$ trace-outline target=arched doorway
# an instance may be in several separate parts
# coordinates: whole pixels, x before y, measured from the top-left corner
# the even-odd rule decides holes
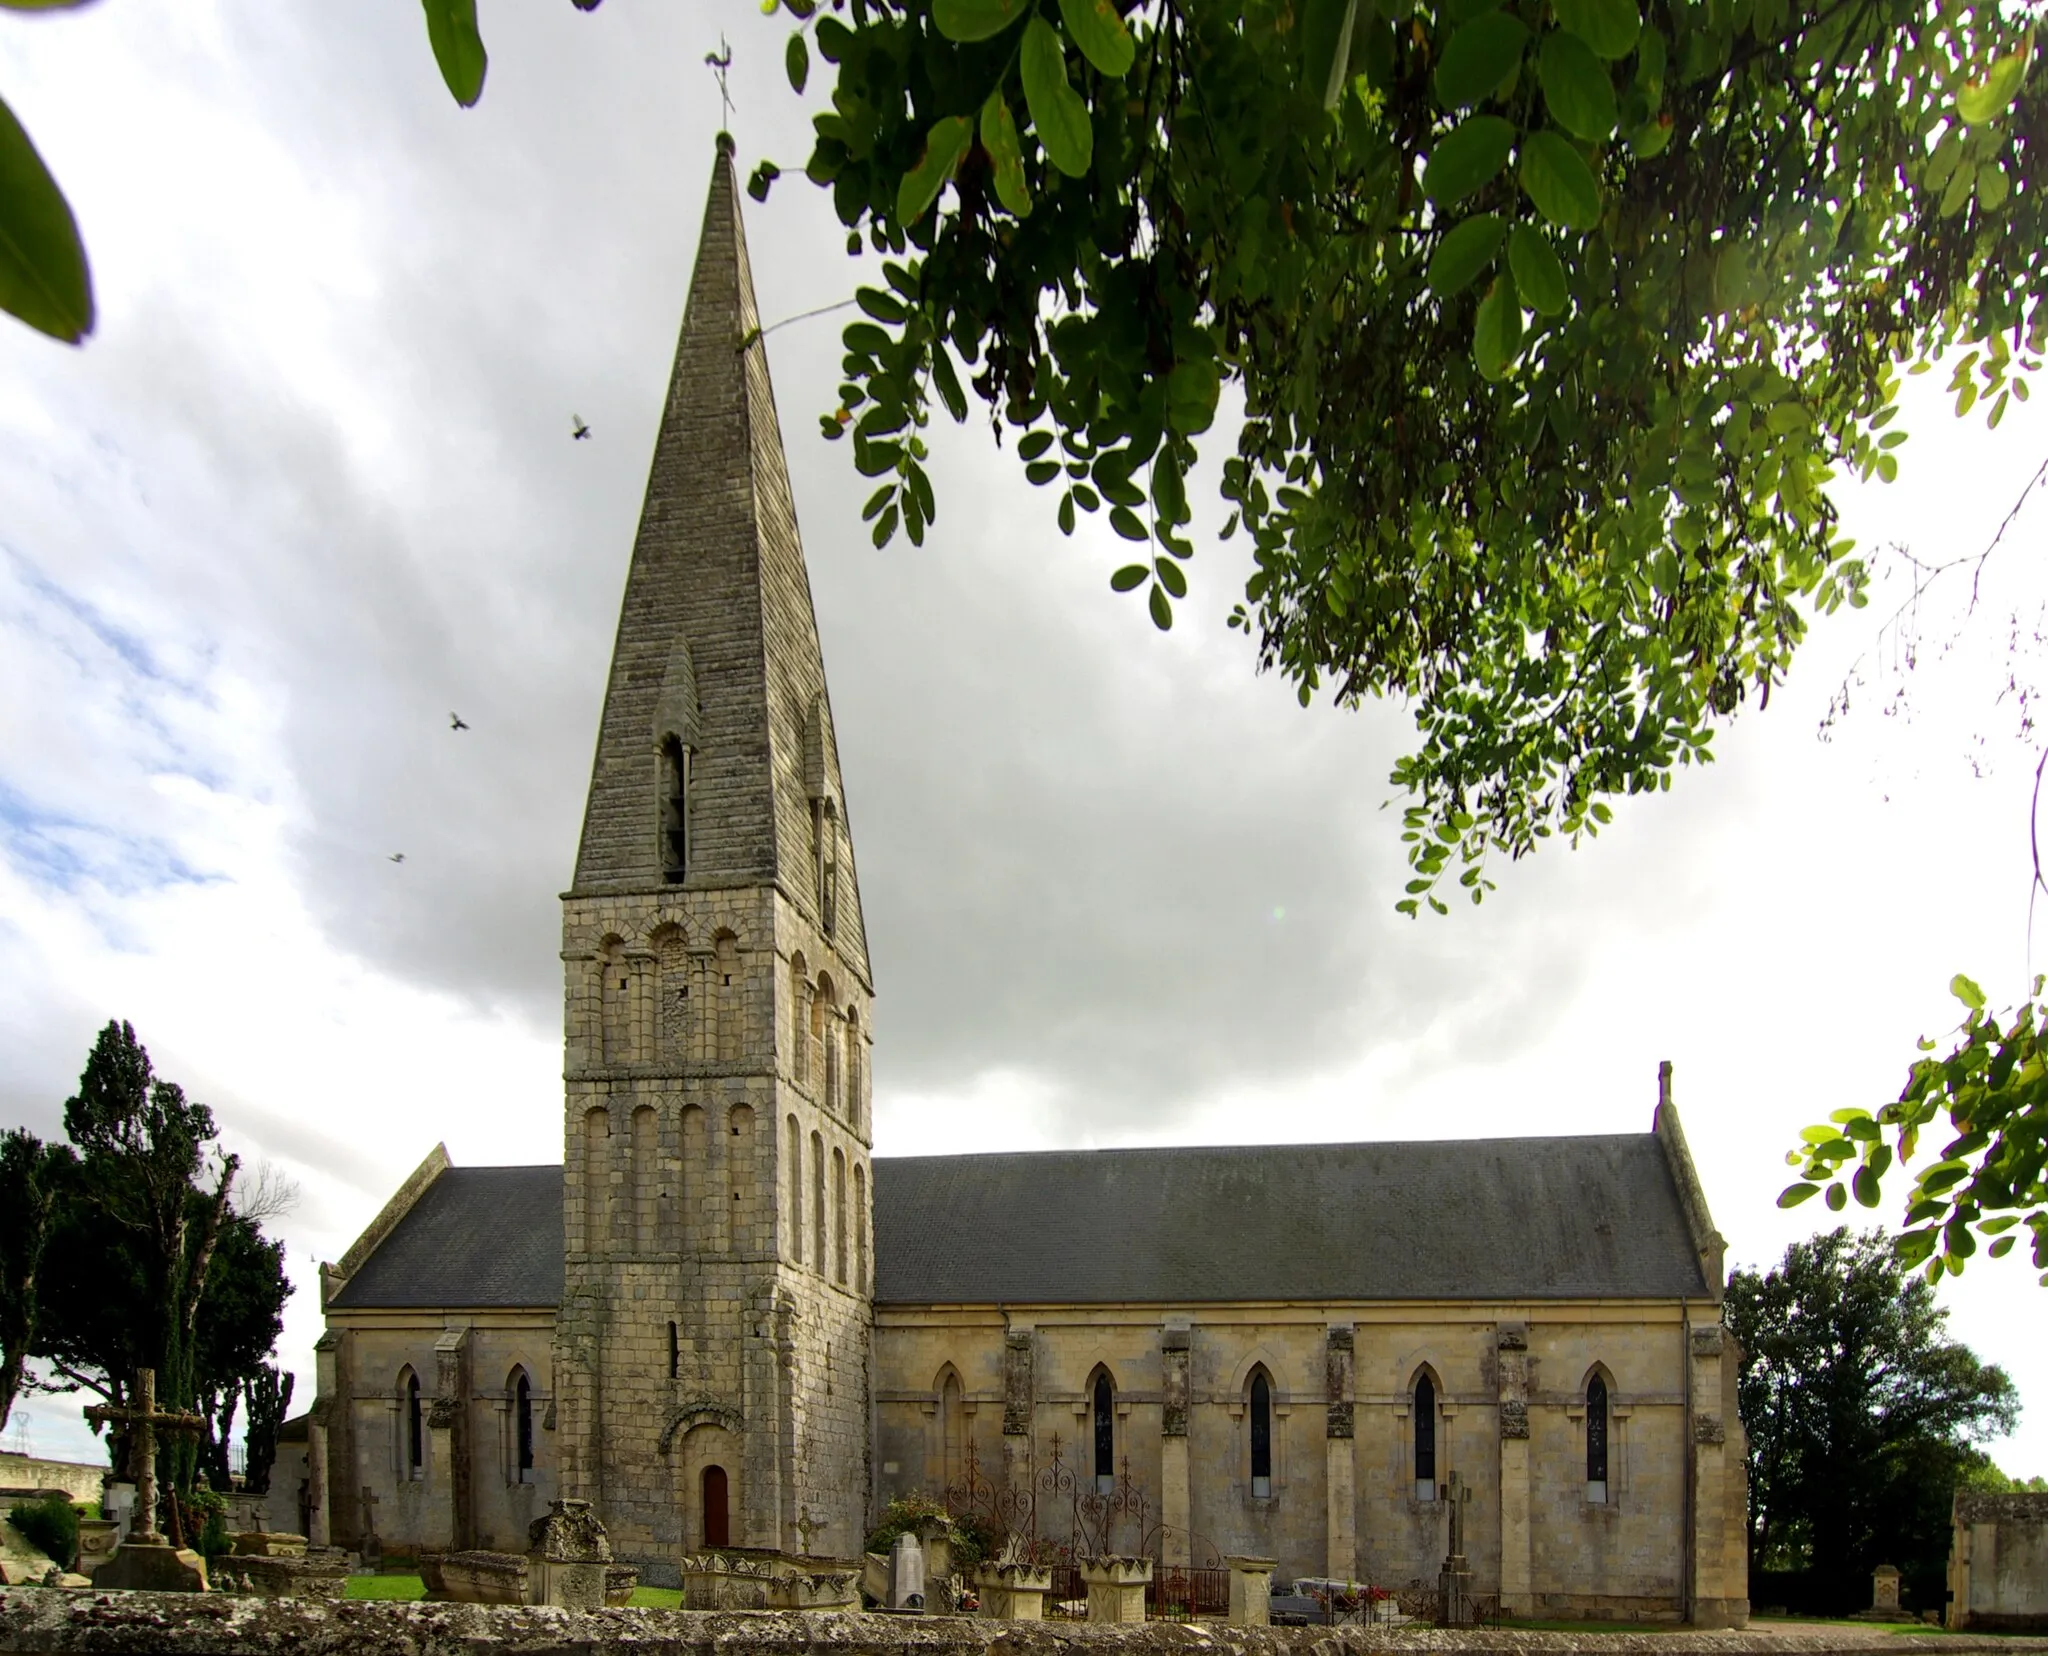
[[[704,1468],[701,1480],[702,1496],[702,1523],[703,1545],[708,1548],[729,1547],[728,1486],[727,1474],[722,1466],[711,1465]]]

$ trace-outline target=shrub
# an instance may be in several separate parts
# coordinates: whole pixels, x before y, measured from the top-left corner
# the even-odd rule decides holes
[[[28,1541],[68,1571],[76,1556],[79,1521],[79,1514],[67,1495],[60,1491],[50,1491],[37,1501],[17,1504],[10,1510],[9,1519]]]

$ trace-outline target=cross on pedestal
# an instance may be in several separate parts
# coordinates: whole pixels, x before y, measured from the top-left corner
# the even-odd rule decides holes
[[[362,1549],[369,1550],[378,1541],[374,1516],[374,1509],[380,1499],[367,1484],[361,1487],[360,1498],[362,1509]]]
[[[155,1455],[157,1433],[197,1435],[205,1430],[208,1422],[197,1414],[157,1410],[155,1406],[155,1370],[145,1367],[137,1370],[132,1406],[90,1405],[81,1412],[96,1425],[126,1424],[133,1427],[138,1503],[143,1529],[131,1539],[136,1545],[163,1546],[169,1543],[155,1530],[157,1501]]]
[[[827,1526],[825,1520],[813,1518],[809,1513],[807,1507],[800,1507],[799,1515],[794,1525],[800,1535],[806,1556],[810,1556],[813,1536]]]

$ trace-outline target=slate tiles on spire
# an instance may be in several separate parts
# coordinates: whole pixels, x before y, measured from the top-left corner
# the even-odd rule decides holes
[[[804,734],[812,703],[827,692],[815,616],[763,343],[729,142],[722,140],[712,175],[694,272],[625,589],[572,895],[661,891],[659,742],[690,699],[697,705],[693,740],[690,890],[780,883],[802,903],[813,889],[810,796],[805,783]],[[866,977],[866,947],[849,848],[841,847],[836,939],[843,957]],[[845,816],[836,749],[826,756],[831,790]]]

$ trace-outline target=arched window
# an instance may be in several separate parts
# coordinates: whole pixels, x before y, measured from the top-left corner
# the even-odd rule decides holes
[[[533,1481],[534,1451],[532,1389],[529,1377],[522,1368],[515,1371],[514,1399],[514,1483],[529,1483]]]
[[[623,941],[614,935],[603,940],[596,963],[598,975],[599,1003],[600,1062],[607,1065],[631,1062],[637,1057],[634,1044],[633,967],[625,955]]]
[[[1607,1497],[1609,1396],[1606,1381],[1596,1372],[1590,1377],[1586,1390],[1586,1464],[1587,1500],[1604,1503]]]
[[[742,970],[737,957],[737,938],[730,930],[721,930],[714,936],[713,981],[716,1009],[715,1058],[724,1062],[737,1061],[741,1055],[744,986]]]
[[[655,1033],[661,1054],[671,1058],[690,1057],[690,965],[685,936],[680,926],[670,923],[659,926],[650,941],[656,957],[657,1009]]]
[[[584,1219],[584,1247],[587,1252],[595,1253],[604,1250],[610,1242],[610,1194],[611,1174],[609,1150],[610,1128],[608,1110],[595,1106],[585,1113],[583,1169]]]
[[[810,1068],[810,1043],[809,987],[805,980],[805,962],[800,952],[793,957],[791,965],[792,1053],[792,1079],[799,1085],[808,1085]]]
[[[793,1113],[787,1117],[786,1126],[788,1141],[787,1162],[787,1187],[789,1195],[789,1252],[795,1263],[801,1265],[804,1261],[804,1221],[803,1142],[801,1126]]]
[[[1105,1494],[1113,1492],[1115,1482],[1114,1388],[1107,1370],[1098,1370],[1092,1388],[1093,1440],[1093,1465],[1096,1491]]]
[[[860,1026],[857,1008],[849,1006],[846,1013],[845,1034],[845,1118],[857,1133],[861,1130],[862,1114]]]
[[[661,831],[661,854],[664,880],[670,883],[680,883],[686,876],[689,857],[689,805],[690,753],[678,737],[671,735],[664,738],[660,747]]]
[[[964,1475],[965,1427],[964,1394],[958,1375],[949,1365],[945,1372],[941,1387],[941,1409],[942,1488],[960,1482]]]
[[[658,1115],[652,1106],[640,1105],[634,1109],[630,1118],[631,1179],[633,1246],[641,1252],[651,1251],[657,1244],[657,1226],[660,1201],[658,1155]]]
[[[1270,1498],[1272,1474],[1272,1405],[1270,1384],[1263,1367],[1254,1371],[1250,1387],[1251,1491],[1254,1498]]]
[[[672,1379],[677,1378],[679,1370],[679,1331],[677,1322],[670,1320],[667,1326],[668,1344],[667,1348],[668,1356],[667,1369],[668,1377]]]
[[[824,1146],[821,1134],[814,1132],[811,1137],[812,1203],[812,1218],[814,1239],[814,1268],[821,1277],[825,1274],[827,1267],[826,1180]]]
[[[1414,1457],[1415,1499],[1435,1500],[1437,1492],[1436,1438],[1437,1420],[1437,1390],[1432,1378],[1425,1372],[1416,1378],[1413,1395]]]
[[[840,1047],[828,1019],[824,1028],[824,1092],[823,1103],[828,1111],[842,1116],[846,1113],[841,1096],[841,1077],[842,1071]]]
[[[749,1105],[742,1104],[731,1107],[727,1116],[728,1176],[729,1190],[725,1206],[729,1216],[728,1245],[733,1252],[744,1252],[752,1244],[751,1227],[754,1219],[753,1204],[747,1197],[754,1188],[755,1168],[754,1111]]]
[[[405,1476],[411,1479],[423,1479],[425,1467],[421,1390],[417,1374],[408,1369],[405,1376],[404,1393],[404,1458]]]
[[[855,1261],[854,1284],[857,1291],[868,1291],[867,1190],[865,1170],[861,1163],[855,1162],[853,1168],[853,1207],[852,1222],[855,1240]]]
[[[821,928],[829,938],[835,929],[838,847],[838,830],[835,803],[829,798],[813,800],[813,831]]]
[[[847,1193],[846,1160],[842,1149],[835,1148],[832,1156],[833,1170],[832,1197],[834,1224],[833,1275],[836,1282],[843,1285],[847,1282],[848,1261],[846,1197]]]
[[[829,1109],[832,1103],[830,1088],[837,1069],[829,1054],[829,1009],[835,988],[828,973],[821,971],[811,996],[809,1012],[809,1038],[817,1048],[813,1061],[819,1069],[814,1078],[823,1081],[825,1089],[824,1102]]]

